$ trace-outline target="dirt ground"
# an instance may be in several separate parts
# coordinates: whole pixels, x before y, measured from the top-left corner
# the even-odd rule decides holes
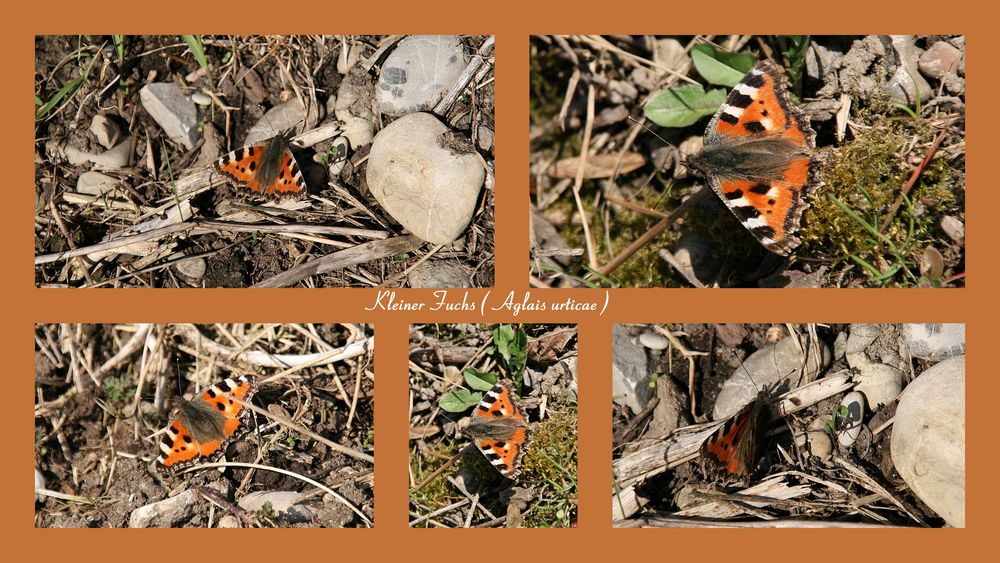
[[[516,361],[506,361],[492,333],[497,325],[415,325],[410,332],[410,398],[410,511],[412,527],[575,527],[577,495],[576,327],[567,325],[521,325],[527,337],[523,346],[511,346],[526,353],[525,372],[510,371]],[[474,390],[469,381],[479,373],[490,374],[509,388],[531,424],[520,473],[515,480],[503,477],[477,449],[466,433],[468,416],[483,394],[476,390],[459,408],[446,405],[449,398]]]
[[[468,229],[456,241],[432,253],[434,246],[409,236],[373,199],[364,178],[370,144],[345,149],[342,138],[323,135],[342,126],[327,107],[346,80],[353,80],[351,93],[358,93],[357,108],[376,108],[375,87],[379,64],[399,36],[198,36],[205,66],[182,36],[37,36],[36,41],[36,164],[35,281],[40,287],[346,287],[406,286],[408,269],[427,257],[439,267],[458,268],[465,286],[493,286],[493,190],[487,184]],[[209,174],[214,160],[242,145],[252,126],[269,110],[297,98],[309,108],[307,118],[294,129],[300,140],[312,136],[308,146],[295,150],[310,189],[302,201],[270,201],[246,197],[228,188],[223,176]],[[211,102],[198,108],[199,139],[192,150],[170,139],[140,104],[140,88],[151,82],[173,82]],[[81,191],[81,175],[101,169],[92,163],[74,164],[68,153],[106,154],[91,126],[95,116],[106,118],[120,139],[131,139],[126,165],[100,171],[116,185],[113,191],[97,196]],[[493,75],[489,59],[483,84],[470,84],[476,95],[460,97],[440,119],[462,138],[476,138],[482,128],[493,131]],[[134,237],[163,226],[176,228],[153,238],[115,245],[114,237]],[[475,57],[486,37],[463,37],[465,50]],[[378,130],[395,119],[375,110]],[[480,153],[486,163],[494,161],[492,145]],[[353,69],[339,68],[349,48]]]
[[[531,112],[532,286],[541,287],[964,287],[965,119],[964,36],[532,36],[531,41]],[[809,120],[816,134],[815,175],[823,184],[811,192],[798,236],[803,243],[786,258],[766,251],[710,189],[699,193],[706,180],[684,165],[700,149],[707,124],[739,77],[757,61],[772,58],[786,72],[791,100]],[[952,66],[938,77],[938,54],[945,52]],[[583,177],[577,177],[584,139],[589,140]],[[904,80],[915,75],[923,82],[919,88]],[[900,63],[919,60],[920,69]]]
[[[849,500],[876,490],[889,490],[900,505],[877,501],[869,507],[884,524],[916,525],[902,507],[921,518],[924,526],[942,526],[942,520],[919,500],[895,471],[889,446],[891,432],[872,432],[891,422],[896,409],[896,401],[867,413],[861,435],[853,446],[835,448],[838,458],[848,461],[838,466],[811,456],[801,441],[813,439],[811,423],[826,416],[832,420],[845,413],[838,408],[846,392],[835,393],[793,414],[780,418],[774,398],[807,383],[796,373],[775,387],[764,387],[757,399],[767,401],[766,422],[746,479],[714,471],[702,453],[696,460],[679,464],[640,482],[634,489],[643,507],[621,522],[638,522],[648,518],[665,522],[707,516],[732,520],[825,521],[851,523],[880,521],[858,511],[858,505]],[[788,338],[796,338],[806,350],[826,350],[803,360],[803,366],[823,356],[817,378],[852,376],[843,353],[850,325],[686,324],[669,326],[625,325],[625,333],[634,339],[644,332],[673,333],[673,339],[667,350],[646,350],[650,374],[654,374],[655,388],[643,412],[636,414],[617,403],[613,405],[613,458],[617,474],[644,456],[643,451],[656,451],[657,444],[679,444],[698,431],[694,425],[712,420],[713,407],[725,381],[744,369],[747,358],[756,351]],[[782,493],[760,492],[762,502],[744,512],[710,512],[698,503],[710,503],[711,494],[725,501],[727,495],[781,477],[802,483],[807,490],[810,483],[830,487],[828,494],[794,495],[795,503],[768,502],[762,496]],[[882,333],[865,353],[872,358],[899,358],[901,343],[898,325],[871,325],[879,327]],[[936,362],[904,357],[900,366],[907,381]],[[739,494],[755,494],[752,488]],[[844,466],[858,468],[854,474]]]
[[[374,374],[371,327],[361,325],[37,325],[36,330],[36,487],[48,491],[35,502],[35,527],[370,527],[374,508],[373,462],[374,438]],[[171,473],[156,463],[162,431],[173,417],[181,396],[191,399],[196,391],[243,374],[256,374],[258,389],[251,402],[257,408],[246,435],[229,445],[226,462],[255,463],[259,468],[230,467]],[[168,507],[169,499],[183,499],[183,507]],[[306,483],[296,475],[318,482],[322,487]],[[261,506],[254,506],[252,498],[260,496]]]

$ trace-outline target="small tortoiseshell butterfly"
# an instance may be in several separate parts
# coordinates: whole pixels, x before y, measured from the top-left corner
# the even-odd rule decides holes
[[[306,194],[307,188],[301,170],[289,146],[292,131],[290,130],[262,142],[239,148],[220,158],[215,164],[215,169],[231,180],[238,192],[249,191],[248,195],[272,198],[287,196],[300,196]]]
[[[160,443],[161,454],[157,459],[158,464],[167,469],[173,471],[190,466],[200,461],[211,462],[222,457],[229,445],[247,431],[249,419],[252,413],[230,397],[234,397],[242,401],[249,401],[256,391],[256,381],[253,375],[245,375],[226,380],[207,389],[190,401],[182,399],[176,419],[168,426]]]
[[[483,398],[475,408],[472,414],[472,419],[465,432],[474,440],[479,449],[496,469],[506,478],[515,479],[519,473],[522,459],[529,440],[529,428],[523,412],[515,402],[507,386],[497,383]]]
[[[687,159],[690,166],[703,174],[712,188],[741,222],[766,249],[780,255],[788,255],[800,242],[796,235],[803,210],[809,206],[805,198],[820,185],[816,174],[817,162],[813,156],[815,134],[810,126],[808,117],[791,105],[786,91],[784,71],[772,61],[764,60],[755,65],[733,89],[710,122],[706,131],[703,150]]]
[[[774,400],[771,396],[771,387],[764,387],[753,400],[727,419],[701,446],[701,459],[708,460],[712,473],[723,475],[724,479],[736,478],[746,480],[756,459],[761,432],[765,430],[772,417],[771,406]]]

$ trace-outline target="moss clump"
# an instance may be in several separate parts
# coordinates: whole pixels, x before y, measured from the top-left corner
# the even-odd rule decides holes
[[[117,406],[122,406],[133,401],[136,390],[136,386],[132,382],[128,374],[121,374],[123,375],[106,377],[103,381],[104,385],[105,394],[110,404]]]
[[[530,505],[530,509],[525,515],[524,526],[529,527],[569,527],[576,516],[578,471],[577,455],[578,449],[576,408],[572,407],[555,413],[547,420],[537,426],[532,436],[532,440],[523,460],[521,482],[535,487],[536,500]]]
[[[427,451],[420,452],[415,448],[410,451],[410,466],[414,473],[414,479],[416,483],[421,483],[457,452],[453,444],[443,444],[431,442],[426,442]],[[410,490],[410,502],[427,507],[437,508],[449,505],[460,496],[446,479],[439,477],[428,483],[418,490]],[[425,520],[420,526],[428,526],[429,521]]]
[[[866,265],[866,273],[881,285],[911,285],[916,284],[919,254],[927,246],[936,246],[942,235],[939,226],[941,216],[956,211],[964,185],[964,169],[957,167],[939,152],[925,168],[903,204],[892,217],[882,237],[876,236],[861,220],[878,230],[908,181],[916,165],[925,155],[938,132],[927,121],[916,119],[896,119],[879,115],[865,120],[873,124],[853,141],[837,151],[825,154],[826,164],[820,174],[825,183],[805,215],[808,226],[801,234],[805,253],[832,261],[835,266],[847,262]]]

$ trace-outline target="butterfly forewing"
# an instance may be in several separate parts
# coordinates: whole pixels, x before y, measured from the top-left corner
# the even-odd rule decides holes
[[[809,125],[808,118],[792,105],[787,95],[784,72],[773,62],[765,60],[753,67],[733,89],[706,129],[704,150],[689,159],[690,165],[704,174],[709,184],[731,211],[762,245],[776,254],[786,255],[800,243],[796,236],[802,213],[808,205],[806,198],[819,184],[815,171],[818,165],[813,156],[815,134]]]

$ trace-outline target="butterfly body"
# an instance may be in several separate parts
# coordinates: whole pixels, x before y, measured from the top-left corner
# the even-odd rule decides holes
[[[730,210],[764,247],[777,254],[786,255],[801,242],[795,235],[804,209],[808,207],[806,197],[820,185],[816,175],[817,163],[813,155],[815,134],[810,127],[808,118],[791,104],[786,91],[784,73],[775,63],[765,60],[754,66],[732,90],[706,129],[703,150],[688,159],[688,164],[705,176],[709,184]]]
[[[215,461],[223,455],[230,444],[247,431],[251,413],[233,398],[246,402],[252,398],[256,391],[256,379],[251,375],[244,375],[236,378],[229,378],[208,388],[191,400],[182,400],[176,417],[167,428],[160,443],[160,454],[156,462],[164,468],[172,471],[190,466],[200,461]]]
[[[294,155],[290,149],[290,130],[264,141],[239,148],[221,157],[215,164],[215,169],[230,180],[238,192],[253,196],[276,197],[305,195],[307,188],[301,170]]]
[[[530,433],[527,421],[520,407],[515,403],[508,387],[498,383],[488,392],[474,409],[471,422],[465,432],[473,439],[479,450],[504,477],[515,479],[519,473],[521,460],[528,442]]]

